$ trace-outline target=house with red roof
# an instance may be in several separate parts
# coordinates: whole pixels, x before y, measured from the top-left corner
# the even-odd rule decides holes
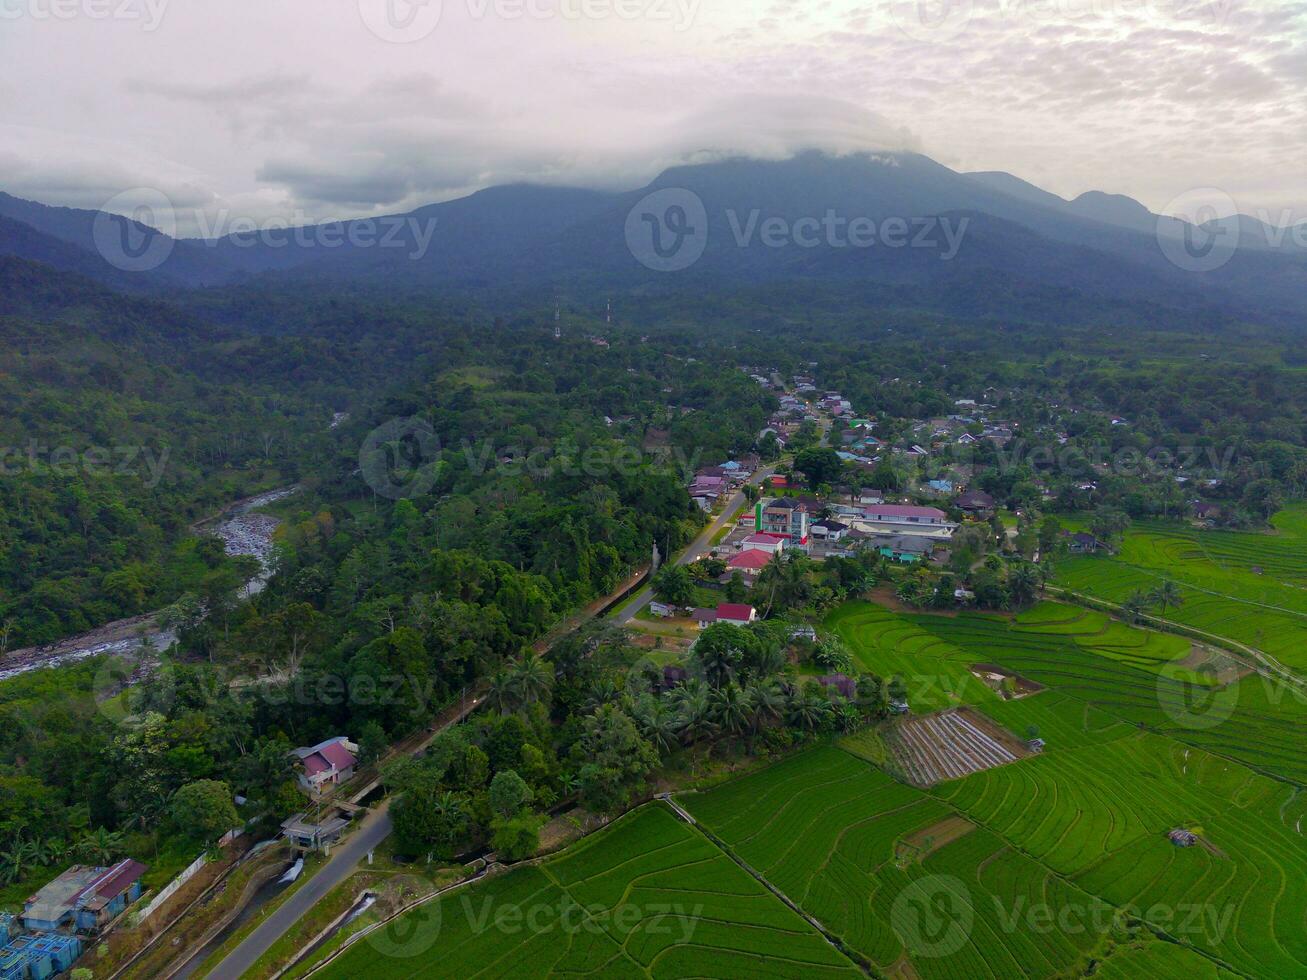
[[[757,613],[755,608],[750,605],[734,603],[721,603],[716,610],[716,622],[727,623],[739,626],[744,626],[757,620]]]
[[[302,788],[315,795],[322,793],[325,788],[343,783],[352,777],[357,763],[358,747],[342,735],[311,746],[294,749],[292,753],[300,762],[301,768],[298,778]]]
[[[741,543],[742,552],[758,551],[769,555],[780,552],[784,549],[788,539],[780,534],[764,532],[756,532],[745,537]]]

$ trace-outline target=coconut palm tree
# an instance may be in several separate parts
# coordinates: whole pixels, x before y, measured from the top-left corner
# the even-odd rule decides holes
[[[823,725],[830,715],[832,709],[829,701],[823,696],[817,693],[794,692],[787,700],[785,707],[785,717],[787,724],[805,731],[815,731]]]
[[[784,710],[784,699],[774,681],[768,680],[756,680],[748,686],[747,691],[752,709],[751,727],[754,734],[758,734],[764,726],[781,718]]]
[[[1183,593],[1176,583],[1169,580],[1165,580],[1151,592],[1150,598],[1160,609],[1164,615],[1169,608],[1178,608],[1184,605],[1185,599]]]
[[[501,714],[510,714],[519,706],[520,702],[517,684],[517,677],[505,670],[499,669],[489,678],[486,699],[491,708]]]
[[[521,701],[525,704],[533,704],[548,700],[554,683],[554,672],[552,666],[537,653],[532,652],[518,662],[513,672],[513,676]]]
[[[749,730],[753,714],[752,704],[747,692],[732,682],[720,688],[714,690],[709,694],[710,710],[713,721],[719,729],[734,738],[739,738]]]
[[[120,851],[123,845],[123,833],[116,831],[109,831],[102,826],[83,835],[78,842],[78,850],[81,855],[94,863],[108,865]]]
[[[1140,622],[1150,605],[1150,597],[1141,591],[1135,591],[1121,605],[1122,612],[1128,621],[1133,624]]]

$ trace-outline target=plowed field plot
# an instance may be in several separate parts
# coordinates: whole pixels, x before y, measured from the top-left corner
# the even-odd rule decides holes
[[[610,827],[537,866],[522,867],[455,892],[400,918],[390,927],[360,941],[320,974],[330,978],[471,978],[475,977],[714,978],[857,978],[859,971],[809,924],[695,830],[678,821],[662,804],[652,804],[627,815]]]
[[[961,778],[974,773],[1015,762],[1029,754],[1026,750],[1019,748],[1014,739],[1002,737],[991,723],[966,710],[955,710],[903,720],[893,727],[888,741],[898,768],[912,785],[925,788],[943,781]]]

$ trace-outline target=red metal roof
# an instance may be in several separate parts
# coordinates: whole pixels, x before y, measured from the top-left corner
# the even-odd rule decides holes
[[[319,749],[319,753],[326,758],[328,762],[338,769],[350,768],[356,765],[356,759],[339,740],[324,745]]]
[[[728,619],[738,621],[749,621],[756,611],[752,606],[745,604],[723,603],[718,606],[716,611],[718,619]]]
[[[733,556],[728,562],[728,566],[733,569],[749,569],[758,570],[763,568],[771,562],[771,555],[767,552],[759,550],[750,550]]]

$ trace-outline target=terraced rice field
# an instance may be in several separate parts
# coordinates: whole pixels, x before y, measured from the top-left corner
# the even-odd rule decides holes
[[[680,801],[726,845],[849,946],[885,972],[908,961],[918,977],[965,980],[1052,975],[1086,963],[1105,938],[1089,929],[1042,932],[1023,914],[1034,905],[1066,920],[1087,910],[1093,900],[983,827],[951,839],[916,862],[900,862],[900,841],[929,839],[931,828],[945,826],[954,812],[939,800],[896,782],[839,750],[822,747],[701,795],[686,795]]]
[[[555,858],[534,866],[525,866],[448,895],[435,904],[404,916],[392,927],[358,943],[323,972],[327,978],[360,978],[585,977],[608,978],[738,977],[809,978],[857,977],[858,969],[811,926],[695,830],[682,823],[661,803],[637,810]]]
[[[1166,618],[1261,649],[1288,667],[1307,672],[1307,645],[1301,641],[1307,633],[1307,505],[1295,505],[1274,518],[1275,533],[1203,531],[1184,525],[1154,522],[1136,524],[1126,535],[1119,555],[1072,558],[1058,563],[1056,584],[1118,604],[1135,591],[1152,589],[1165,579],[1176,582],[1185,598],[1184,606],[1167,610]]]
[[[961,710],[950,710],[945,712],[901,720],[891,728],[890,742],[896,765],[910,784],[924,788],[942,781],[961,778],[976,772],[1014,762],[1028,753],[1018,753],[1012,739],[1004,740],[989,730],[989,725]]]
[[[1263,772],[1307,786],[1307,760],[1303,732],[1307,730],[1307,692],[1253,675],[1225,687],[1208,674],[1183,666],[1184,639],[1111,622],[1102,614],[1059,603],[1043,603],[1013,620],[979,614],[950,617],[898,614],[868,603],[850,603],[830,615],[827,625],[841,634],[864,668],[887,675],[898,671],[905,677],[915,712],[968,703],[1022,737],[1032,724],[1051,745],[1062,739],[1086,740],[1101,730],[1142,725],[1198,748],[1224,755]],[[1017,701],[1004,701],[968,671],[976,663],[993,663],[1049,689]],[[1046,706],[1068,697],[1074,699],[1087,724],[1062,732],[1062,712],[1052,717]]]

